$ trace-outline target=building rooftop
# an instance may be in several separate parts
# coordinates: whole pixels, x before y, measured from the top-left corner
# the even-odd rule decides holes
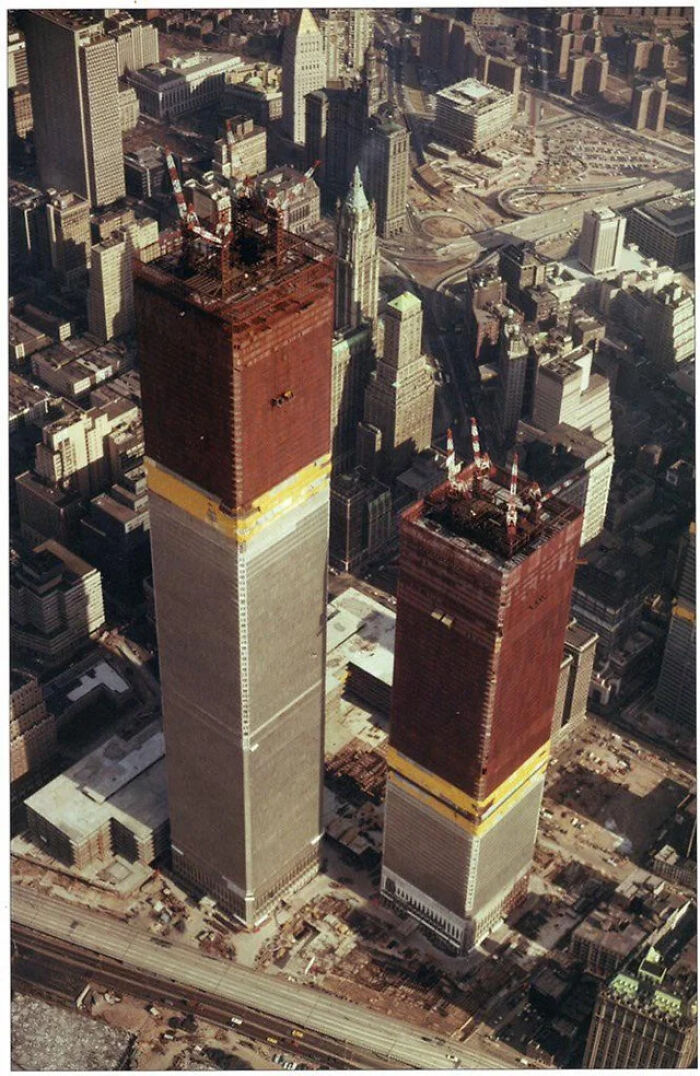
[[[134,832],[145,837],[168,818],[168,810],[165,780],[164,742],[160,721],[154,721],[127,741],[117,734],[26,800],[29,808],[48,820],[76,843],[88,837],[113,817]]]
[[[512,96],[507,91],[485,84],[474,78],[469,78],[442,90],[436,95],[438,100],[444,100],[461,112],[467,114],[475,114],[496,102]]]
[[[174,250],[149,263],[135,262],[134,275],[145,282],[166,288],[186,301],[214,312],[242,328],[257,315],[270,310],[270,288],[275,287],[275,303],[279,306],[295,303],[293,291],[284,293],[283,282],[300,286],[303,281],[324,280],[333,272],[333,255],[328,251],[279,227],[276,218],[268,208],[250,199],[239,199],[233,206],[233,227],[222,247],[209,246],[205,254],[199,255],[190,243],[180,235],[175,239]]]
[[[455,483],[446,482],[422,501],[406,510],[403,515],[404,520],[425,528],[497,568],[512,566],[539,548],[554,534],[580,516],[580,510],[555,498],[550,499],[535,512],[533,505],[525,496],[529,482],[518,479],[515,499],[517,520],[512,540],[509,536],[506,521],[506,511],[509,500],[510,474],[493,465],[476,486],[476,464],[471,464],[458,475]]]
[[[695,222],[694,209],[694,193],[693,189],[672,194],[650,202],[644,205],[635,207],[633,211],[635,215],[648,217],[653,222],[661,225],[678,236],[693,230]]]

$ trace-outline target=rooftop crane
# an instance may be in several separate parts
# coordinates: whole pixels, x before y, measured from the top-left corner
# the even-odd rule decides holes
[[[476,418],[472,416],[470,422],[473,455],[476,466],[476,470],[474,478],[474,487],[477,491],[481,485],[482,478],[490,473],[491,462],[488,453],[481,451],[479,433]]]
[[[517,491],[518,469],[518,455],[516,451],[513,458],[511,469],[509,495],[506,510],[506,528],[509,550],[511,554],[514,546],[517,530]]]
[[[225,236],[217,236],[210,232],[201,225],[198,217],[193,207],[188,208],[180,182],[172,153],[168,147],[163,147],[162,152],[164,153],[175,197],[179,215],[183,228],[187,232],[197,236],[207,242],[220,247],[223,243]]]

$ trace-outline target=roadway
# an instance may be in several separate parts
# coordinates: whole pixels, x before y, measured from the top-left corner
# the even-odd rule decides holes
[[[185,940],[169,941],[157,939],[137,923],[123,923],[108,916],[19,886],[12,886],[12,913],[15,939],[21,937],[24,948],[31,947],[33,937],[39,951],[49,938],[70,946],[72,953],[90,954],[92,967],[101,960],[117,962],[126,974],[146,976],[161,983],[167,994],[195,990],[206,1005],[231,1006],[231,1013],[242,1012],[247,1017],[264,1014],[337,1043],[403,1067],[442,1069],[449,1067],[473,1069],[508,1068],[504,1058],[434,1034],[310,988],[205,955]],[[291,1037],[284,1047],[293,1049],[295,1040]]]

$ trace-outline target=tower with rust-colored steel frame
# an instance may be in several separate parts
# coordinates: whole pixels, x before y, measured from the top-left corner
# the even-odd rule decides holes
[[[393,907],[418,919],[440,945],[462,952],[477,944],[526,892],[549,751],[549,740],[581,528],[581,512],[518,479],[516,466],[510,476],[481,455],[476,437],[475,462],[457,476],[453,453],[447,458],[451,479],[424,500],[406,510],[400,521],[400,561],[395,662],[389,744],[381,894]]]
[[[321,822],[329,476],[330,353],[333,327],[333,258],[303,239],[282,231],[275,217],[242,201],[234,210],[232,230],[218,248],[191,233],[152,263],[135,268],[135,300],[141,361],[156,612],[162,691],[173,864],[176,873],[193,887],[206,892],[250,928],[260,922],[277,898],[307,880],[318,868]]]

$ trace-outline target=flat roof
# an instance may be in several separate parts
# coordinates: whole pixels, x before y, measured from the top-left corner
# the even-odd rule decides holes
[[[160,721],[153,721],[128,741],[117,734],[27,799],[26,804],[32,810],[49,821],[73,841],[78,842],[88,837],[113,817],[139,836],[144,837],[168,819],[167,791],[165,781],[164,740]]]

